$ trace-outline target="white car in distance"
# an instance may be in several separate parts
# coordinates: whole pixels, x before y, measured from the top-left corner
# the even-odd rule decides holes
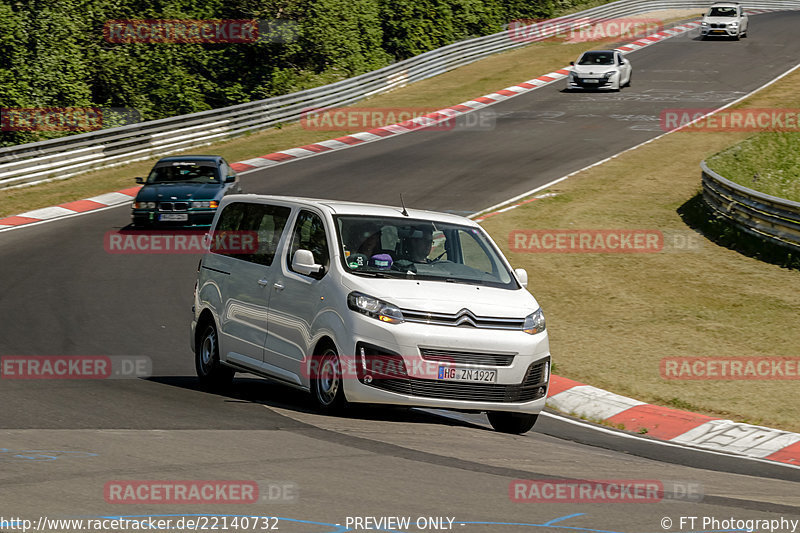
[[[611,90],[618,91],[621,87],[630,86],[632,71],[631,62],[618,50],[595,50],[585,52],[578,58],[577,62],[571,62],[572,67],[567,79],[567,90],[579,89],[602,90]]]
[[[726,3],[716,3],[711,6],[701,21],[700,33],[702,39],[712,36],[732,37],[736,39],[747,36],[749,18],[741,6],[737,3],[724,2]]]

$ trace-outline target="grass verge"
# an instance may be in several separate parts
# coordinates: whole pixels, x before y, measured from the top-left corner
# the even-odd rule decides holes
[[[757,240],[746,242],[746,236],[726,231],[708,214],[700,197],[700,161],[752,136],[746,132],[676,132],[559,183],[547,191],[559,194],[486,219],[483,224],[516,266],[528,269],[531,289],[546,312],[553,356],[562,375],[647,402],[699,412],[743,422],[800,431],[797,408],[798,381],[678,381],[661,379],[661,358],[696,356],[797,356],[800,332],[795,326],[800,305],[800,272],[796,260],[769,249]],[[656,229],[668,234],[692,233],[700,248],[635,254],[533,253],[514,251],[508,237],[514,229]],[[741,103],[738,107],[762,108],[798,106],[800,99],[795,89],[800,80],[799,70]],[[758,260],[763,255],[772,262]]]
[[[496,55],[433,78],[357,103],[358,107],[399,108],[444,108],[531,79],[564,66],[584,50],[612,46],[612,40],[568,44],[552,42],[535,43],[520,49]],[[0,218],[39,208],[55,205],[133,186],[133,178],[147,173],[158,158],[147,160],[119,167],[86,173],[66,180],[14,190],[0,190]],[[360,130],[311,131],[296,123],[267,130],[225,142],[191,149],[191,153],[212,153],[221,155],[231,162],[252,158],[269,153],[355,133]],[[694,11],[660,11],[645,18],[662,20],[666,23],[685,19],[698,14]]]
[[[796,132],[762,132],[715,155],[708,160],[710,168],[725,177],[743,186],[774,196],[800,202],[800,134]]]

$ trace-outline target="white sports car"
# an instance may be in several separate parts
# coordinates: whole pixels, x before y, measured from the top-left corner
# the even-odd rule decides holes
[[[619,50],[595,50],[583,53],[576,62],[571,62],[572,68],[567,78],[567,89],[597,89],[618,90],[624,86],[629,86],[631,82],[632,67],[630,61],[626,59]]]

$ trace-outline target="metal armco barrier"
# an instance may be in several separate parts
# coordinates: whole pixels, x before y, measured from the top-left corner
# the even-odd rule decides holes
[[[717,213],[742,230],[774,243],[800,252],[800,203],[764,194],[735,183],[725,178],[708,168],[705,160],[701,164],[702,173],[703,199]]]
[[[530,41],[520,42],[511,38],[508,31],[455,43],[368,73],[327,85],[290,94],[208,111],[150,121],[0,149],[0,188],[19,187],[70,177],[86,171],[116,166],[209,144],[300,119],[304,111],[341,106],[455,69],[493,54],[527,45]],[[560,18],[551,21],[573,21],[579,28],[583,17],[594,22],[666,9],[707,9],[710,1],[670,0],[621,0]],[[744,5],[746,9],[800,9],[800,0],[762,0]],[[535,40],[542,40],[559,31],[551,24],[550,35],[546,29]]]

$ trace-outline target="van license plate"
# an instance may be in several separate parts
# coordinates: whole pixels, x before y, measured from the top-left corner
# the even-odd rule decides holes
[[[159,221],[188,221],[188,214],[184,213],[167,213],[165,214],[159,214]]]
[[[463,368],[448,366],[439,366],[438,375],[439,380],[472,382],[491,383],[496,383],[497,379],[497,370],[475,369]]]

